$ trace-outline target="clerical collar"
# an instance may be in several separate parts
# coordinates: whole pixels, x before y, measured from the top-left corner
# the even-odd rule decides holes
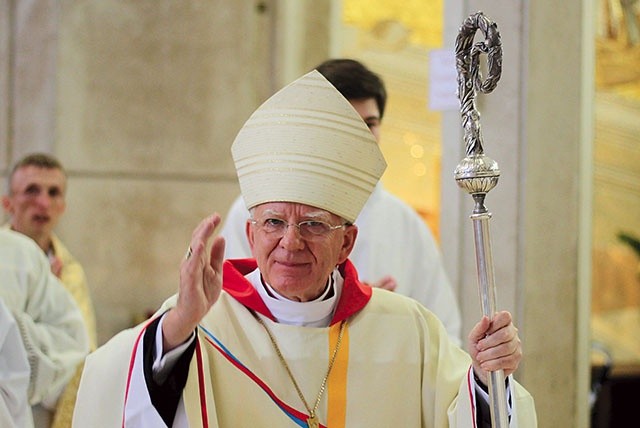
[[[305,302],[300,302],[289,300],[279,295],[270,285],[263,283],[259,269],[255,269],[245,277],[258,292],[260,296],[271,313],[279,323],[313,327],[325,327],[330,324],[336,305],[339,300],[343,285],[343,279],[336,268],[333,272],[329,281],[329,285],[321,295],[316,300]]]

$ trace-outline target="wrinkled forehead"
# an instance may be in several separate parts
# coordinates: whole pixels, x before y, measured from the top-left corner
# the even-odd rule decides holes
[[[338,216],[326,210],[305,204],[290,202],[268,202],[256,206],[251,210],[254,218],[274,217],[277,218],[288,218],[293,217],[298,218],[317,219],[326,221],[338,218]]]
[[[10,184],[13,189],[21,189],[33,185],[50,188],[56,187],[64,190],[66,183],[66,178],[64,173],[62,170],[55,168],[50,168],[28,165],[17,169],[11,177]]]

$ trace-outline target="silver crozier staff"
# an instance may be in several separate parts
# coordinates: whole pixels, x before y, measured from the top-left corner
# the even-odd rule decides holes
[[[472,195],[475,203],[471,217],[473,224],[479,292],[483,314],[491,318],[496,311],[495,304],[495,282],[489,230],[489,220],[491,216],[484,204],[486,193],[496,186],[500,173],[496,162],[484,155],[480,125],[480,116],[475,104],[476,91],[489,94],[495,87],[501,75],[502,59],[502,50],[500,37],[496,24],[484,16],[482,12],[477,12],[466,19],[460,29],[455,44],[458,92],[461,108],[461,117],[466,149],[466,156],[455,169],[455,178],[459,186]],[[508,417],[504,371],[491,371],[488,383],[492,428],[508,428]],[[488,77],[483,81],[479,71],[479,57],[481,53],[487,54]],[[484,33],[485,40],[473,44],[474,38],[478,28]]]

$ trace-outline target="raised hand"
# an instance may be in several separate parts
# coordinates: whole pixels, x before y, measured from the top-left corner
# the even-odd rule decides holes
[[[211,246],[209,256],[207,250],[207,245],[213,234],[215,229],[221,222],[220,216],[215,213],[201,221],[194,231],[187,254],[181,265],[180,272],[180,285],[177,304],[167,314],[163,322],[164,352],[169,351],[187,340],[197,325],[217,300],[222,288],[222,266],[224,258],[224,239],[219,236],[214,237]]]

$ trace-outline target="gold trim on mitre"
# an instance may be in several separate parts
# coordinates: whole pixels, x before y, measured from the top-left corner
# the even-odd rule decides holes
[[[315,69],[279,91],[260,106],[250,117],[239,132],[232,146],[232,155],[235,163],[241,190],[247,209],[268,202],[293,202],[305,204],[329,211],[351,222],[355,220],[386,168],[386,162],[373,135],[351,104]]]

